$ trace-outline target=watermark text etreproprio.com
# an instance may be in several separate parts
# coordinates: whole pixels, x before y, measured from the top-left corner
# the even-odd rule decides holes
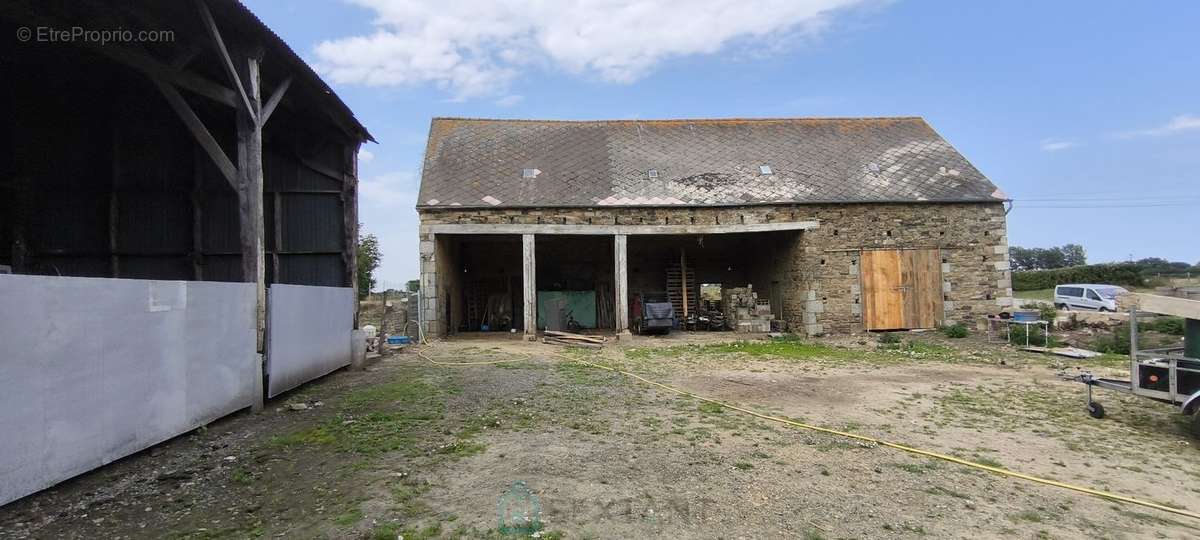
[[[55,43],[84,43],[102,45],[113,43],[166,43],[173,42],[175,38],[174,30],[131,30],[122,28],[94,29],[77,26],[65,28],[60,28],[49,26],[38,26],[34,27],[18,27],[16,35],[17,39],[22,42]]]

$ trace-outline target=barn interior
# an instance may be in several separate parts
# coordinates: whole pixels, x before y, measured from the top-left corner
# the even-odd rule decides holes
[[[443,304],[439,308],[446,321],[450,321],[449,329],[454,332],[466,332],[523,330],[523,282],[522,239],[520,235],[439,235],[438,240],[439,287]]]
[[[784,319],[784,290],[794,286],[794,266],[801,230],[701,235],[627,235],[626,271],[631,323],[635,323],[642,298],[664,296],[671,301],[682,330],[716,330],[771,331],[771,321]],[[524,331],[525,253],[521,234],[438,234],[436,239],[438,296],[444,300],[436,308],[449,324],[450,333]],[[615,238],[611,235],[534,234],[536,320],[537,330],[610,331],[616,329],[616,281]],[[754,325],[739,329],[738,323]]]
[[[540,235],[536,237],[537,317],[539,329],[564,330],[612,330],[615,326],[615,307],[613,237],[606,235]]]
[[[665,292],[672,304],[676,315],[685,329],[736,329],[736,320],[727,320],[725,325],[697,323],[697,316],[737,316],[734,306],[725,304],[750,301],[736,295],[746,296],[747,288],[757,296],[757,305],[761,306],[757,319],[783,319],[783,297],[785,289],[793,286],[790,271],[794,248],[800,237],[800,230],[700,235],[630,235],[628,242],[628,286],[631,299],[631,325],[637,317],[637,306],[641,298]]]
[[[245,115],[211,38],[192,3],[138,3],[141,9],[173,32],[171,41],[148,45],[0,40],[0,64],[7,75],[0,99],[0,241],[0,271],[24,274],[183,280],[254,281],[243,263],[252,216],[228,170],[258,153],[263,173],[262,212],[266,283],[351,286],[357,224],[354,199],[355,152],[366,133],[321,85],[282,43],[248,30],[256,25],[242,9],[217,3],[212,16],[231,37],[230,48],[256,49],[260,59],[256,79],[262,90],[259,113],[270,114],[257,148],[246,145]],[[33,7],[17,3],[0,10],[0,28],[12,35]],[[36,8],[37,20],[71,27],[80,10],[45,8]],[[234,165],[222,169],[217,152]],[[282,97],[267,106],[274,93]]]

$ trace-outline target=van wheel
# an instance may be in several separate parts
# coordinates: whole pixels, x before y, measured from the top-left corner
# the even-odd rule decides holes
[[[1069,304],[1061,304],[1061,307],[1058,309],[1061,309],[1063,311],[1071,311],[1071,308]]]
[[[1092,402],[1088,404],[1087,409],[1090,416],[1096,419],[1102,419],[1105,415],[1105,411],[1103,407],[1100,403],[1096,402]]]
[[[1099,307],[1099,312],[1108,312],[1112,311],[1105,307],[1101,307],[1100,309]]]

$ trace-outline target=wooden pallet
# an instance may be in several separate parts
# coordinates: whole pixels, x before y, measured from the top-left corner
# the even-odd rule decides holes
[[[687,314],[695,313],[699,305],[699,289],[696,279],[694,269],[688,268],[684,277],[679,265],[667,267],[666,276],[668,297],[678,318],[682,318],[685,314],[683,303],[683,280],[686,276],[687,290]]]

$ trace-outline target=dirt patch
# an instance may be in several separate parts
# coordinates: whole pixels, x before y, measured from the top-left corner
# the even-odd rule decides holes
[[[1190,538],[1196,525],[1184,517],[1116,503],[771,422],[671,393],[568,360],[577,357],[621,367],[681,388],[760,411],[957,455],[972,460],[1196,510],[1200,494],[1192,485],[1200,476],[1195,444],[1174,409],[1144,400],[1106,396],[1110,417],[1098,422],[1084,415],[1082,386],[1058,380],[1054,360],[970,340],[949,341],[918,334],[883,352],[871,337],[833,341],[729,343],[730,335],[683,335],[665,340],[647,338],[611,344],[602,351],[572,351],[523,341],[475,339],[438,345],[430,351],[442,360],[481,361],[518,358],[518,362],[468,367],[435,366],[410,353],[387,358],[361,373],[339,372],[271,403],[262,415],[239,414],[0,509],[0,538],[247,538],[274,537],[383,538],[500,538],[498,503],[514,482],[524,481],[540,502],[543,538],[690,537],[694,538],[972,536]]]

